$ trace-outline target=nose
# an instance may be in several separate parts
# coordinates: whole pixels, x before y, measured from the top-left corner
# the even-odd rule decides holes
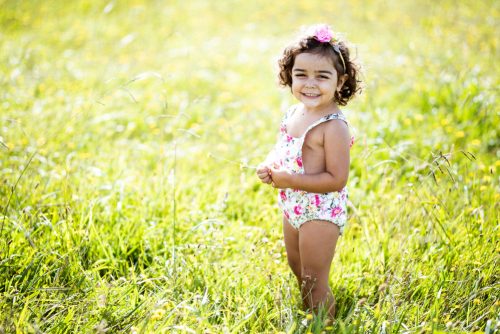
[[[316,80],[315,82],[314,78],[312,78],[308,79],[305,83],[305,87],[315,87],[316,85]]]

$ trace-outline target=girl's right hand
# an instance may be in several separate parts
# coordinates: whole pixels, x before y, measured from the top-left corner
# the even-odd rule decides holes
[[[256,174],[257,172],[257,175],[263,183],[270,184],[272,181],[271,175],[271,171],[269,167],[262,165],[260,165],[257,169]]]

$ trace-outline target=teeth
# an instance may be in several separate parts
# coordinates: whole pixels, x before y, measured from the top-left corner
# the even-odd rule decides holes
[[[314,94],[304,93],[304,95],[312,97],[320,96],[318,94]]]

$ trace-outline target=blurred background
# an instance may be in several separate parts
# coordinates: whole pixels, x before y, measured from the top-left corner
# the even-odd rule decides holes
[[[488,330],[494,326],[498,307],[498,170],[499,4],[494,1],[289,1],[285,2],[253,1],[0,1],[0,136],[1,282],[0,329],[28,331],[180,331],[235,332],[380,331]],[[353,44],[351,52],[363,68],[364,91],[344,108],[357,141],[351,151],[350,198],[350,225],[339,245],[332,272],[332,288],[338,297],[340,321],[334,325],[304,320],[297,301],[298,292],[287,267],[274,191],[256,180],[253,169],[274,145],[283,111],[295,102],[288,89],[278,87],[276,59],[303,26],[326,22]]]

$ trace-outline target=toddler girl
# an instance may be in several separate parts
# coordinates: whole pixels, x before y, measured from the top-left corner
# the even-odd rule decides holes
[[[278,203],[283,213],[283,230],[288,262],[299,283],[304,307],[315,311],[319,306],[324,307],[332,318],[335,312],[335,301],[328,283],[329,272],[338,237],[342,234],[347,218],[346,206],[347,198],[346,182],[348,178],[350,158],[349,153],[352,142],[346,118],[338,106],[344,106],[353,95],[359,91],[358,68],[350,58],[349,51],[344,42],[335,37],[327,25],[312,27],[311,32],[286,48],[279,62],[280,70],[279,75],[280,85],[291,87],[291,92],[299,102],[288,110],[281,123],[279,139],[274,149],[257,169],[257,174],[261,181],[279,189]]]

